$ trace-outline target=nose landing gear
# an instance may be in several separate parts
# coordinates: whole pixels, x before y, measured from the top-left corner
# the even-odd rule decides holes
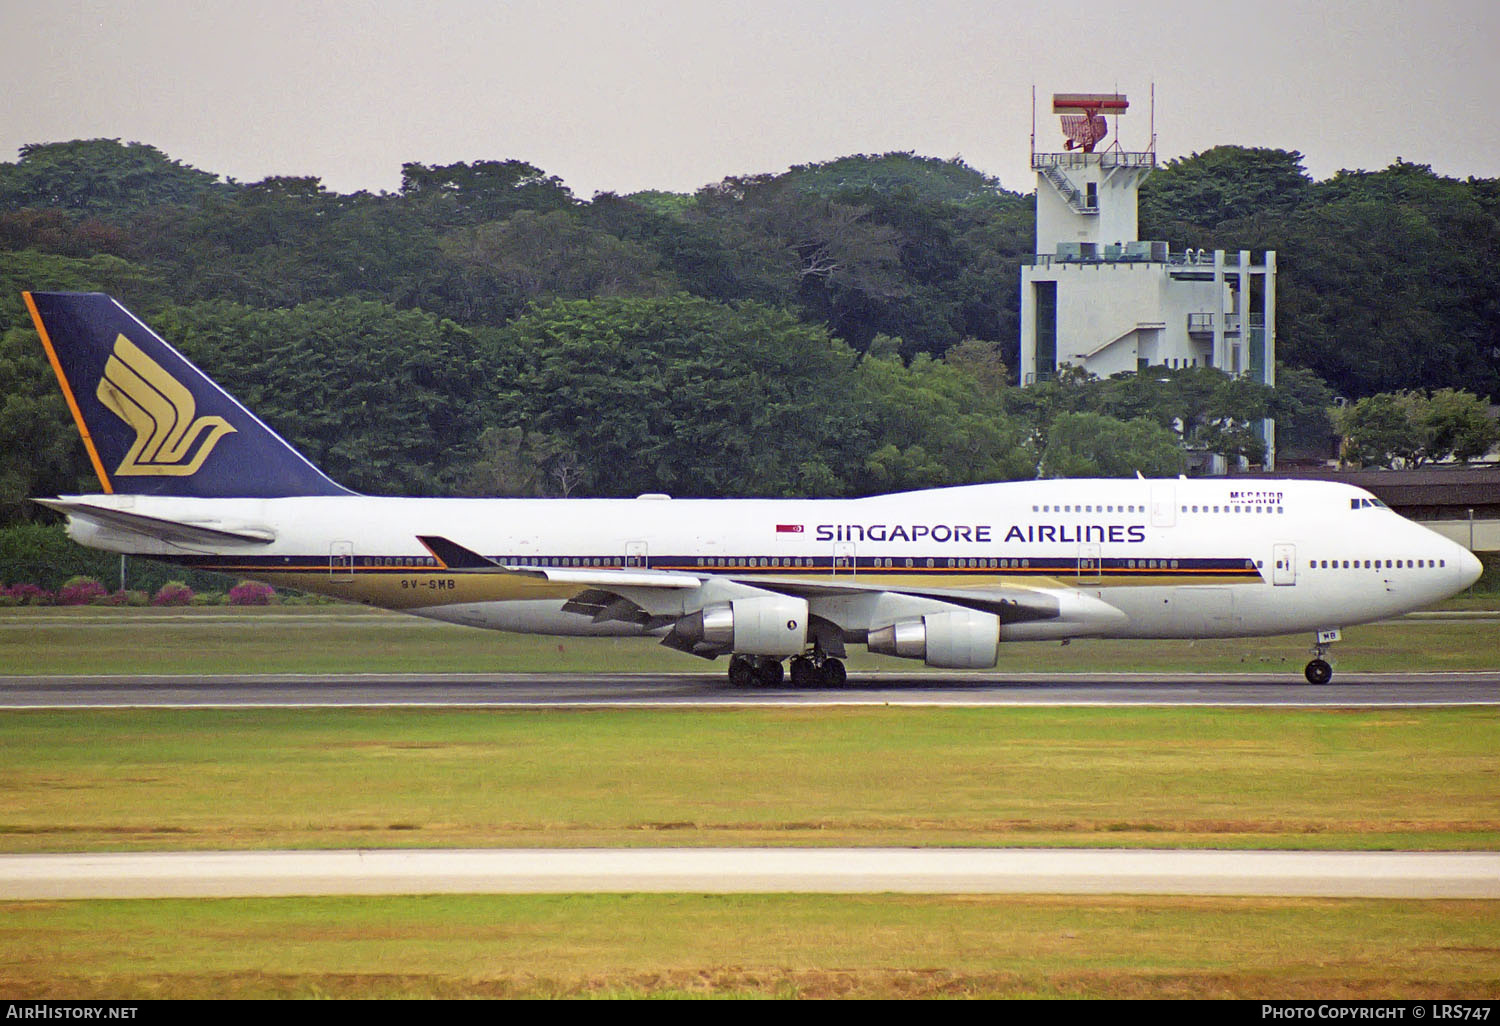
[[[1317,685],[1327,684],[1333,676],[1332,666],[1324,659],[1331,644],[1341,640],[1341,633],[1339,629],[1318,630],[1313,650],[1314,657],[1305,667],[1305,677],[1310,684]]]

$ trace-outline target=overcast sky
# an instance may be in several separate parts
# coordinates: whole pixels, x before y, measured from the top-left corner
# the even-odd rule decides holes
[[[338,191],[396,189],[402,163],[518,158],[559,176],[583,199],[598,191],[691,190],[729,175],[780,171],[794,164],[896,150],[963,159],[1015,191],[1030,192],[1031,88],[1036,88],[1038,149],[1062,149],[1047,101],[1055,91],[1122,91],[1132,103],[1118,130],[1127,149],[1148,148],[1151,84],[1155,83],[1158,151],[1163,160],[1227,143],[1300,150],[1316,179],[1346,168],[1379,169],[1400,157],[1454,176],[1500,177],[1500,135],[1492,108],[1500,97],[1500,1],[1430,0],[1419,2],[1154,0],[1016,4],[962,0],[762,0],[754,2],[507,0],[172,2],[0,0],[0,160],[13,160],[24,143],[100,137],[147,142],[190,165],[250,182],[269,175],[314,175]]]

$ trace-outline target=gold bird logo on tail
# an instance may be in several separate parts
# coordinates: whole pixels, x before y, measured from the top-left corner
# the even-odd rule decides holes
[[[118,336],[95,394],[102,403],[135,431],[137,438],[114,473],[124,476],[191,476],[197,472],[222,437],[237,430],[220,416],[195,417],[196,403],[190,391],[122,334]],[[188,456],[201,435],[195,454]]]

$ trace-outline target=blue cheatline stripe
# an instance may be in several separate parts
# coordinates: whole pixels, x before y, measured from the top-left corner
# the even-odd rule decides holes
[[[857,558],[761,556],[703,557],[666,555],[649,559],[650,570],[794,576],[815,572],[855,572],[870,575],[1078,576],[1118,578],[1176,576],[1190,579],[1201,576],[1238,576],[1257,580],[1261,576],[1253,560],[1242,558],[1188,558],[1168,559],[1110,558],[1081,560],[1077,557],[1022,558],[1000,557],[861,557]],[[332,563],[328,555],[259,556],[226,559],[221,556],[174,556],[166,561],[199,569],[226,572],[326,572]],[[620,555],[565,556],[503,554],[486,557],[500,564],[551,569],[642,569]],[[404,574],[426,571],[460,576],[466,571],[442,569],[431,557],[362,555],[352,557],[352,564],[337,563],[340,573],[375,574]]]

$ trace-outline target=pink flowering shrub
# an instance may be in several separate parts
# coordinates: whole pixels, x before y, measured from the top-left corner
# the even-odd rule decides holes
[[[57,593],[56,600],[59,605],[80,605],[91,604],[107,598],[109,592],[97,579],[84,576],[76,576],[69,579]]]
[[[35,606],[56,604],[56,595],[52,592],[30,583],[13,584],[6,588],[0,589],[0,593],[10,600],[10,604]]]
[[[192,602],[195,593],[186,584],[176,581],[165,583],[157,592],[150,602],[154,606],[186,606]]]
[[[228,592],[228,604],[238,606],[262,606],[271,604],[275,598],[275,592],[273,588],[263,583],[245,580],[240,582]]]

